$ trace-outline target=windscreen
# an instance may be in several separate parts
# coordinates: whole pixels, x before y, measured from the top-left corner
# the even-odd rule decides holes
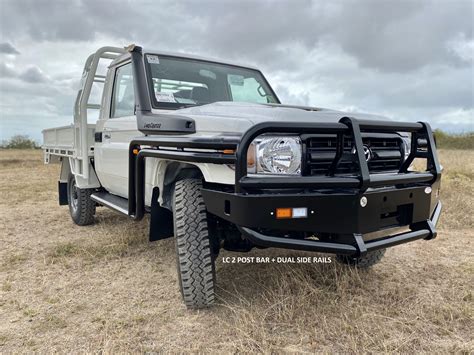
[[[154,108],[177,108],[207,104],[219,101],[231,101],[257,103],[279,103],[278,99],[260,72],[256,70],[198,60],[147,54],[145,60],[151,94]]]

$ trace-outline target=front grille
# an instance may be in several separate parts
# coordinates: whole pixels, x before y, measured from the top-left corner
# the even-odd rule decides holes
[[[376,136],[363,136],[363,145],[369,149],[371,157],[368,162],[369,171],[372,173],[393,171],[398,170],[402,162],[403,150],[402,140],[398,135],[381,134]],[[306,165],[305,169],[306,175],[326,175],[336,154],[337,139],[336,135],[318,135],[312,136],[306,140]],[[355,173],[359,171],[355,158],[354,150],[354,145],[351,137],[346,136],[344,139],[344,153],[337,167],[336,174],[348,174]]]

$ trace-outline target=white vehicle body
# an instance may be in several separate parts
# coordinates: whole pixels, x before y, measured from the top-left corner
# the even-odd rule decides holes
[[[123,58],[119,55],[112,62],[106,76],[98,78],[104,85],[100,107],[89,107],[100,109],[99,118],[95,125],[87,123],[87,109],[80,109],[88,103],[80,102],[87,99],[83,93],[88,87],[88,81],[97,81],[97,77],[92,75],[93,69],[85,69],[83,76],[83,88],[79,91],[74,125],[43,130],[43,147],[45,151],[45,163],[56,162],[55,157],[62,157],[65,172],[69,169],[76,175],[79,188],[95,188],[102,187],[111,193],[124,198],[128,198],[128,151],[131,140],[144,135],[137,128],[136,115],[114,118],[110,117],[114,81],[117,64],[123,62]],[[336,122],[345,113],[338,111],[312,107],[263,104],[240,102],[217,102],[206,105],[175,110],[175,114],[183,114],[196,120],[196,132],[191,136],[213,136],[241,134],[257,123],[268,121],[323,122]],[[166,169],[170,161],[154,157],[146,166],[146,201],[149,206],[152,188],[159,187],[162,192]],[[206,182],[234,185],[234,170],[226,165],[203,163],[190,163],[199,168]],[[156,51],[152,51],[158,55],[168,55],[216,62],[215,60],[196,56]],[[81,145],[82,141],[86,141],[87,156],[94,159],[95,168],[90,164],[85,164],[83,159],[84,151]],[[104,59],[112,59],[107,50],[122,53],[122,49],[106,47],[99,50],[97,56],[107,54]],[[351,114],[354,118],[369,119],[383,119],[383,117],[366,114]],[[94,132],[104,132],[103,142],[94,142]],[[169,110],[151,109],[154,114],[165,113]],[[65,181],[66,172],[62,176],[62,181]],[[95,56],[90,64],[94,65]],[[164,202],[160,196],[160,203]],[[226,64],[237,64],[224,62]]]

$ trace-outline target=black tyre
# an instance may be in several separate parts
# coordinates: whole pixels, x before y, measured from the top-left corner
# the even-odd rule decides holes
[[[368,268],[380,262],[385,253],[386,249],[381,249],[376,251],[368,252],[364,257],[353,257],[345,255],[337,255],[336,257],[338,261],[344,264],[355,266],[359,268]]]
[[[198,179],[185,179],[176,182],[173,199],[174,231],[177,255],[177,268],[180,288],[184,302],[188,308],[204,308],[213,304],[215,299],[215,268],[214,259],[211,250],[211,246],[208,228],[206,211],[203,199],[201,194],[202,182]]]
[[[96,204],[92,199],[91,201],[90,195],[96,190],[92,189],[81,189],[77,187],[74,175],[70,174],[68,181],[68,203],[71,217],[74,222],[78,225],[83,226],[92,224],[94,221],[94,215],[96,211]]]

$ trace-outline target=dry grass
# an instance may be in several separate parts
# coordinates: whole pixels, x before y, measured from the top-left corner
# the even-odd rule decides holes
[[[462,150],[470,149],[474,149],[474,132],[469,132],[458,134],[452,134],[439,130],[434,131],[437,147],[444,149],[464,149]]]
[[[58,166],[43,166],[39,152],[0,151],[0,241],[0,352],[110,352],[123,351],[300,352],[473,352],[473,261],[474,151],[441,151],[441,160],[445,167],[442,195],[445,205],[438,239],[428,242],[420,241],[389,249],[383,262],[367,272],[342,267],[336,263],[311,265],[295,264],[217,264],[219,304],[215,308],[203,311],[187,311],[182,304],[177,286],[173,239],[152,243],[147,242],[147,219],[137,224],[102,208],[98,210],[97,223],[89,227],[76,227],[70,220],[67,207],[57,207],[56,186]],[[301,255],[305,253],[276,250],[255,250],[250,255]]]

